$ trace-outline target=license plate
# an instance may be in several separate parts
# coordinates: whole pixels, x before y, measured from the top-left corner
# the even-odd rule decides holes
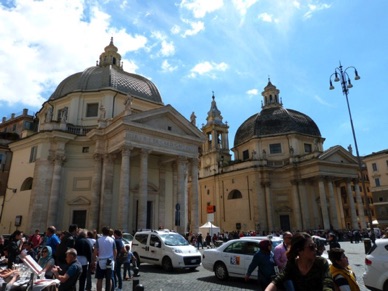
[[[196,263],[196,259],[192,259],[191,262],[192,263]]]

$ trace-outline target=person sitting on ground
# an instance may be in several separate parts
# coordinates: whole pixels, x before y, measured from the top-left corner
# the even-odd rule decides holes
[[[283,272],[279,273],[276,277],[268,286],[264,291],[275,291],[284,286],[284,282],[291,280],[294,286],[294,290],[325,291],[332,291],[334,286],[332,277],[329,270],[329,264],[325,258],[316,256],[316,246],[309,234],[303,232],[294,234],[291,242],[291,246],[287,254],[288,261]]]
[[[54,259],[52,255],[52,250],[50,246],[46,246],[42,248],[40,258],[39,257],[38,263],[42,268],[41,274],[44,273],[46,279],[52,279],[53,277],[52,269],[55,265],[55,263]]]
[[[62,276],[59,272],[64,272],[56,265],[53,269],[54,276],[61,282],[59,286],[58,291],[76,291],[76,284],[82,272],[82,268],[81,264],[77,261],[77,251],[73,247],[66,251],[67,270]]]
[[[329,258],[333,264],[330,267],[330,272],[333,278],[335,285],[339,288],[335,290],[346,291],[359,291],[360,289],[357,283],[355,274],[349,266],[348,258],[344,253],[345,251],[340,248],[332,248],[329,252]]]

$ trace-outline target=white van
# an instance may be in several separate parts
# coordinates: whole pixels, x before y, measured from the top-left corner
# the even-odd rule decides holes
[[[138,265],[141,263],[147,263],[161,265],[165,271],[171,271],[175,268],[188,268],[193,270],[201,264],[201,253],[196,248],[189,244],[187,240],[181,234],[166,230],[150,230],[146,231],[141,231],[136,233],[132,242],[132,251],[137,260]]]

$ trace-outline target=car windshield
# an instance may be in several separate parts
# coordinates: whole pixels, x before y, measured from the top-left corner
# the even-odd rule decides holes
[[[178,234],[174,233],[173,234],[169,233],[170,234],[160,234],[160,236],[164,242],[166,246],[184,246],[189,245],[188,241],[182,236]]]
[[[133,239],[133,238],[132,234],[128,233],[124,233],[123,236],[123,238],[127,240],[128,241],[132,241]]]

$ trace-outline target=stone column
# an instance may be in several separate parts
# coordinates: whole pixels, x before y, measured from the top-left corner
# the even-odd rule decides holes
[[[58,207],[59,207],[58,203],[60,194],[60,186],[62,170],[62,167],[65,160],[65,157],[63,153],[57,153],[54,158],[53,163],[54,161],[54,167],[52,175],[52,180],[48,210],[47,220],[46,224],[47,226],[51,225],[58,226]]]
[[[166,224],[166,168],[165,164],[159,164],[159,210],[158,208],[159,214],[159,227],[165,228]]]
[[[302,211],[301,212],[301,217],[302,225],[300,230],[304,230],[309,229],[313,227],[312,222],[310,216],[310,208],[308,205],[308,199],[306,193],[306,182],[300,180],[299,185],[300,203]]]
[[[115,155],[111,154],[105,154],[103,164],[102,187],[102,193],[101,198],[102,202],[100,208],[100,221],[102,224],[102,226],[107,226],[111,224],[112,214],[113,209],[112,208],[113,202],[112,204],[113,194],[113,179],[114,163]]]
[[[340,187],[337,185],[335,185],[335,196],[337,199],[337,203],[339,211],[340,217],[340,222],[339,220],[340,228],[344,229],[347,228],[345,220],[344,212],[344,208],[342,198]]]
[[[356,211],[353,197],[350,180],[347,180],[346,183],[346,189],[348,197],[349,203],[349,209],[351,216],[351,224],[353,229],[357,229],[360,227],[358,227]]]
[[[124,146],[121,151],[122,156],[120,177],[119,196],[118,219],[118,227],[125,231],[130,231],[128,226],[129,212],[129,208],[130,172],[130,156],[132,148],[128,146]]]
[[[192,177],[191,182],[191,229],[195,231],[199,229],[199,198],[200,200],[198,188],[199,190],[198,175],[198,158],[195,158],[191,159],[191,173]]]
[[[256,196],[257,194],[258,215],[258,219],[256,223],[259,225],[257,227],[259,232],[263,232],[262,231],[267,229],[268,227],[266,211],[265,187],[264,183],[260,183],[262,184],[257,185],[257,191]],[[261,177],[260,172],[259,174],[258,172],[256,177],[257,181],[260,181]],[[223,196],[224,198],[225,194],[225,192]]]
[[[96,229],[100,229],[101,225],[100,224],[100,220],[99,214],[100,210],[101,194],[102,171],[102,155],[98,153],[93,154],[94,162],[94,169],[92,181],[91,202],[89,218],[88,217],[89,223],[88,228],[92,230]]]
[[[328,180],[329,196],[329,201],[330,205],[329,207],[330,213],[331,223],[334,228],[335,229],[339,229],[338,214],[338,210],[336,201],[334,195],[333,182],[330,180]]]
[[[273,231],[274,229],[273,221],[272,206],[272,199],[271,195],[270,182],[266,182],[264,183],[265,189],[266,207],[267,214],[268,230],[269,231]]]
[[[364,209],[364,205],[363,205],[361,196],[360,191],[359,181],[357,178],[354,182],[356,198],[357,207],[358,211],[358,215],[361,226],[361,229],[365,229],[367,228],[366,223]]]
[[[296,229],[297,230],[302,230],[302,223],[300,207],[300,202],[298,190],[298,183],[296,180],[292,180],[294,181],[291,181],[292,187],[292,202],[294,218]]]
[[[321,211],[322,215],[323,225],[324,229],[330,229],[329,213],[328,212],[326,196],[325,188],[323,179],[319,179],[318,184],[320,199]]]
[[[185,184],[185,179],[186,165],[187,161],[185,157],[179,157],[177,161],[178,173],[178,187],[177,192],[178,196],[177,203],[178,203],[180,207],[179,214],[179,226],[177,226],[177,231],[182,234],[186,233],[187,222],[188,224],[187,213],[187,198],[185,194],[186,193]]]
[[[138,229],[143,229],[147,228],[147,212],[148,190],[148,158],[150,151],[148,150],[142,149],[140,153],[140,170],[139,189],[138,212]]]

